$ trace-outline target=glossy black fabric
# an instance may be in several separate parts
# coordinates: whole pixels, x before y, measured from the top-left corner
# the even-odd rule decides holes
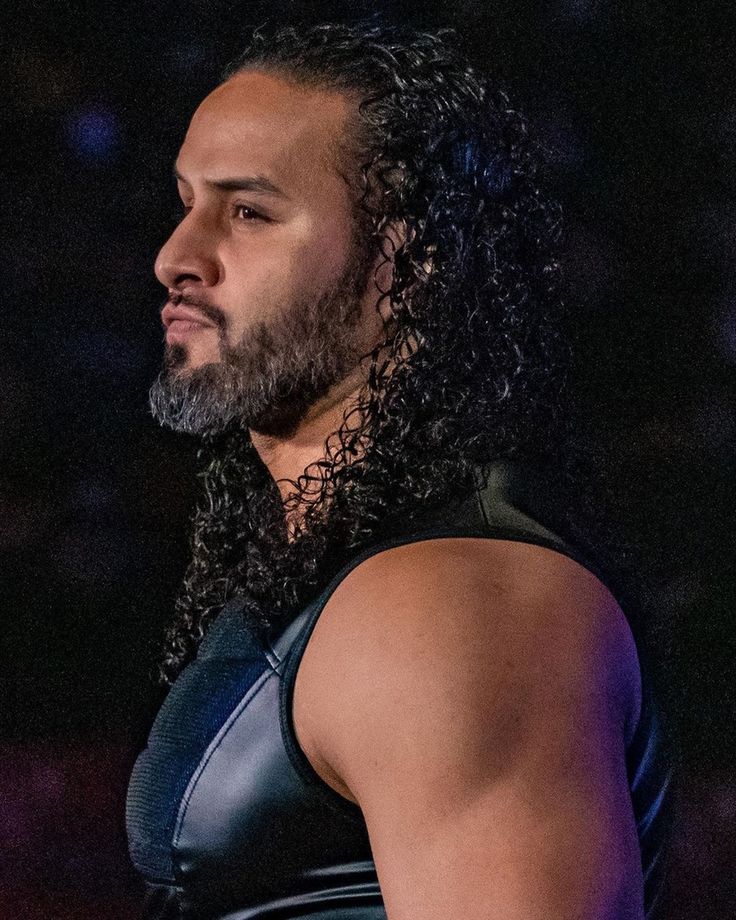
[[[182,672],[155,721],[146,749],[139,755],[130,784],[127,817],[131,856],[150,888],[144,915],[151,920],[255,920],[266,918],[325,920],[386,920],[363,817],[358,807],[332,790],[315,773],[295,740],[291,716],[294,681],[301,657],[320,612],[342,577],[372,554],[413,540],[460,536],[512,539],[543,545],[576,559],[606,581],[587,551],[562,539],[554,522],[554,490],[543,474],[517,464],[494,464],[478,477],[478,490],[464,502],[402,522],[391,537],[357,555],[269,647],[257,641],[245,623],[237,600],[228,604],[211,627],[195,661]],[[669,769],[644,661],[642,715],[627,749],[627,766],[641,847],[648,919],[655,916],[654,905],[661,886],[664,848],[669,828]]]

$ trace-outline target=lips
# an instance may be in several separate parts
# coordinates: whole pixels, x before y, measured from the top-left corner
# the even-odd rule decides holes
[[[217,326],[194,307],[178,306],[168,303],[162,311],[161,318],[166,331],[165,338],[168,344],[182,344],[191,336],[208,329],[213,329]]]
[[[214,324],[195,309],[167,304],[162,311],[161,316],[162,322],[167,331],[191,331],[198,327],[214,327]]]

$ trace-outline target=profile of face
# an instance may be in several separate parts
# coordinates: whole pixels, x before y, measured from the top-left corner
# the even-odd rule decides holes
[[[346,180],[339,144],[356,103],[343,93],[300,86],[274,75],[256,71],[240,72],[212,92],[195,111],[175,166],[184,216],[158,255],[154,271],[169,295],[161,316],[167,333],[164,368],[151,389],[151,410],[162,425],[196,434],[216,433],[235,420],[245,428],[276,436],[289,434],[336,384],[361,382],[366,356],[383,339],[383,322],[377,309],[385,266],[370,241],[360,238],[353,194]]]

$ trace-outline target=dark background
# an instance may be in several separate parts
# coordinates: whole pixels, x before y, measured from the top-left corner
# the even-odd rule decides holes
[[[187,555],[186,529],[195,493],[194,443],[159,431],[147,414],[147,390],[161,360],[160,290],[151,266],[178,210],[169,171],[189,115],[242,45],[249,26],[271,21],[346,19],[379,9],[422,26],[454,25],[477,64],[492,71],[548,147],[554,188],[566,211],[566,287],[578,334],[577,380],[593,441],[616,471],[620,517],[650,585],[647,633],[665,714],[680,746],[679,816],[667,897],[669,918],[736,917],[736,768],[735,693],[734,463],[736,395],[736,208],[736,103],[732,4],[619,3],[594,0],[353,4],[343,3],[49,2],[14,4],[2,29],[3,145],[2,332],[0,339],[0,611],[2,640],[0,774],[0,915],[9,917],[122,919],[134,916],[140,889],[126,861],[123,818],[125,779],[158,700],[150,674]]]

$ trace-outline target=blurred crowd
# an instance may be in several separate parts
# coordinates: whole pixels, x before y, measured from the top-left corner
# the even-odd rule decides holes
[[[127,865],[122,825],[125,779],[159,698],[152,676],[160,641],[187,558],[186,530],[196,493],[196,443],[157,430],[147,413],[147,390],[160,362],[162,294],[151,273],[155,255],[178,215],[170,168],[190,112],[242,46],[249,28],[264,21],[342,19],[378,11],[424,26],[452,25],[461,33],[475,63],[495,74],[547,149],[551,181],[565,211],[565,292],[576,322],[576,383],[590,434],[618,471],[622,511],[652,583],[649,636],[666,713],[681,748],[680,818],[667,905],[672,920],[736,916],[734,821],[736,817],[736,733],[733,728],[736,648],[733,493],[736,399],[736,89],[732,75],[734,25],[728,4],[694,5],[577,0],[427,3],[203,3],[199,0],[134,3],[22,2],[2,38],[6,70],[3,189],[6,217],[0,371],[5,381],[0,407],[0,594],[3,640],[0,764],[0,915],[66,920],[134,917],[138,888]]]

